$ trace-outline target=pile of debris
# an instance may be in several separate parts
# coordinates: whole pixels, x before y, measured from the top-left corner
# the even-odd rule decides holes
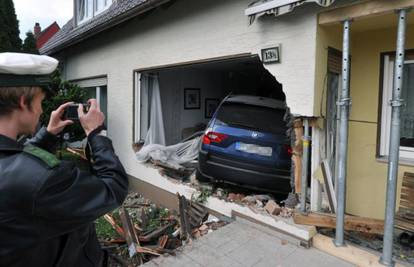
[[[211,215],[208,212],[203,206],[194,202],[186,200],[183,196],[178,195],[180,206],[179,214],[156,205],[136,193],[130,193],[122,207],[105,216],[97,221],[97,227],[98,237],[102,245],[103,249],[107,251],[109,256],[109,266],[137,266],[149,261],[155,257],[166,254],[171,255],[175,255],[176,250],[194,238],[199,238],[204,235],[225,225],[226,223]],[[102,225],[111,227],[110,231],[101,231]]]
[[[267,194],[249,194],[249,195],[241,193],[231,192],[229,193],[221,188],[217,188],[212,194],[214,196],[225,201],[235,203],[241,205],[246,206],[254,212],[257,213],[267,213],[273,216],[279,216],[284,218],[288,218],[293,216],[294,209],[287,207],[283,201],[280,201],[278,204],[276,199],[272,196]]]

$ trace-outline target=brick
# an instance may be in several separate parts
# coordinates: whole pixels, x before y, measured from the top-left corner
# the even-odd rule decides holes
[[[265,208],[265,209],[269,214],[274,215],[279,215],[282,210],[282,209],[275,201],[271,200],[269,200],[266,205]]]

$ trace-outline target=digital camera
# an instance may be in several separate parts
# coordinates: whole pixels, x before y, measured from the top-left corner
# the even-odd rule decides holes
[[[78,110],[78,108],[80,104],[69,104],[65,109],[64,116],[63,114],[63,119],[67,120],[78,121],[79,121]],[[84,112],[88,112],[90,106],[88,105],[90,104],[82,104],[84,109]]]

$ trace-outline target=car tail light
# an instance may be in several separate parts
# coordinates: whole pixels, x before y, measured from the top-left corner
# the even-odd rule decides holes
[[[203,137],[203,144],[208,144],[206,145],[213,143],[220,143],[225,140],[228,136],[228,135],[220,133],[214,132],[207,132]]]
[[[291,146],[285,144],[284,146],[285,150],[287,153],[289,157],[291,157],[293,153],[293,148],[292,150]]]

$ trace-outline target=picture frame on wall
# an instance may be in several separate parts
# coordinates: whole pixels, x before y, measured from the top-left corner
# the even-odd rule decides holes
[[[211,119],[213,116],[215,112],[218,107],[220,102],[219,99],[215,98],[206,98],[205,101],[205,118]]]
[[[184,88],[184,109],[188,110],[189,109],[200,109],[201,107],[200,103],[201,101],[200,92],[200,88]]]

